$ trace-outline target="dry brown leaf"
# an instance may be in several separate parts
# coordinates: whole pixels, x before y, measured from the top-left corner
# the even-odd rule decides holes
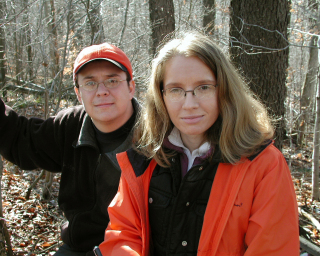
[[[36,209],[34,208],[29,208],[27,211],[30,213],[34,213]]]
[[[41,246],[45,248],[49,247],[57,243],[55,242],[46,242],[41,245]]]
[[[15,197],[15,200],[21,199],[20,200],[26,201],[26,198],[22,196],[18,196],[20,197]]]

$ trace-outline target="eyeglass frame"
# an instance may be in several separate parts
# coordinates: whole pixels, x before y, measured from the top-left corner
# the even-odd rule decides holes
[[[196,97],[197,98],[198,98],[196,94],[195,95],[195,90],[200,87],[203,86],[213,86],[213,88],[215,88],[219,85],[217,84],[214,85],[210,84],[203,84],[201,85],[200,85],[196,87],[192,90],[184,90],[184,89],[180,87],[176,87],[168,88],[164,90],[161,90],[164,95],[166,96],[166,91],[168,90],[175,89],[179,89],[184,91],[184,95],[180,100],[174,101],[172,102],[178,102],[182,100],[182,99],[186,97],[187,93],[188,92],[192,92],[192,95]],[[172,101],[171,98],[170,100]]]
[[[96,88],[91,90],[88,90],[84,88],[84,84],[80,85],[79,86],[79,87],[83,87],[84,90],[89,92],[96,91],[99,87],[100,83],[102,83],[103,84],[105,88],[109,89],[113,89],[117,88],[120,84],[120,82],[124,81],[128,81],[127,79],[119,80],[114,78],[111,78],[107,79],[101,82],[92,81],[91,79],[91,81],[87,81],[85,84],[89,82],[94,82],[96,84]],[[109,87],[104,83],[109,80],[115,80],[119,83],[114,87]]]

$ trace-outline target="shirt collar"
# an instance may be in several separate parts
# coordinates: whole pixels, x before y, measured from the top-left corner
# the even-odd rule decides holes
[[[184,153],[187,155],[188,159],[188,171],[192,166],[196,157],[200,157],[206,155],[210,149],[211,147],[209,142],[204,142],[200,147],[196,149],[191,152],[190,151],[183,143],[180,132],[175,126],[168,137],[169,142],[174,145],[183,149]]]

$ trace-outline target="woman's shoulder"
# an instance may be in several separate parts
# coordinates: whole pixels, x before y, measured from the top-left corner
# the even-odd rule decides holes
[[[270,157],[273,156],[273,157],[277,156],[281,156],[283,157],[282,153],[274,146],[274,141],[270,139],[270,140],[265,141],[264,143],[259,146],[254,154],[248,157],[249,161],[253,161],[260,158]]]
[[[130,163],[131,166],[135,173],[136,177],[138,177],[142,175],[148,167],[152,159],[151,159],[144,155],[139,152],[139,151],[132,147],[125,152],[122,153],[120,153],[125,155]]]
[[[248,158],[252,164],[251,163],[252,168],[254,166],[258,166],[262,169],[267,168],[273,168],[277,166],[287,166],[287,162],[284,156],[280,150],[274,146],[274,141],[270,140],[268,144],[264,144],[256,154]]]

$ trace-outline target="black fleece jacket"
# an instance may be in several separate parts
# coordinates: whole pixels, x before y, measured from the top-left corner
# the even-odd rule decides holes
[[[82,106],[77,106],[61,111],[55,116],[44,120],[37,118],[28,119],[23,116],[19,116],[0,99],[0,154],[13,163],[25,170],[40,168],[53,172],[61,172],[61,179],[58,200],[59,206],[64,213],[68,221],[66,228],[62,234],[63,241],[76,251],[91,252],[94,246],[99,244],[103,241],[104,235],[109,219],[107,208],[117,191],[120,177],[120,170],[116,158],[117,153],[127,150],[131,145],[132,131],[120,146],[113,151],[105,154],[101,154],[96,140],[92,122]],[[140,109],[137,102],[134,98],[133,105],[136,112]]]

